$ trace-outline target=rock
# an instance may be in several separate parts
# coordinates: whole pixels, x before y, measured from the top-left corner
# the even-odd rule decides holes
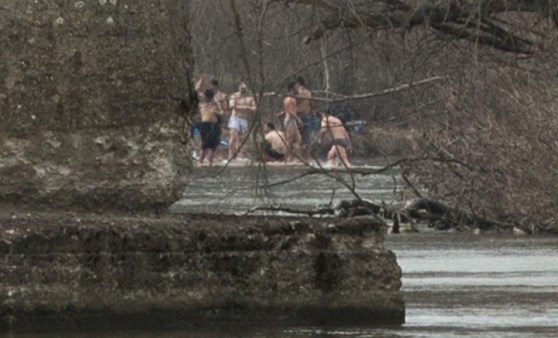
[[[190,74],[193,66],[187,28],[187,2],[180,0],[167,0],[162,2],[130,1],[71,1],[62,3],[54,0],[19,0],[3,3],[0,24],[0,152],[0,202],[10,202],[32,206],[77,207],[96,211],[106,209],[139,210],[164,208],[179,198],[184,188],[183,178],[190,165],[187,148],[179,140],[188,138],[184,108],[191,107]]]

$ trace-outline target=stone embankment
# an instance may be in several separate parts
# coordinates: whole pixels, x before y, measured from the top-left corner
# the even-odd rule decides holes
[[[190,76],[193,66],[189,43],[187,2],[182,0],[148,1],[96,1],[19,0],[3,1],[0,13],[0,201],[54,208],[75,207],[90,210],[131,210],[164,209],[180,198],[185,186],[183,180],[189,166],[188,147],[179,141],[188,139],[188,110],[193,107]]]
[[[105,217],[70,214],[44,214],[36,216],[26,215],[1,216],[0,221],[0,315],[2,327],[10,330],[92,328],[183,326],[206,324],[246,323],[251,325],[296,324],[400,324],[404,322],[404,305],[401,290],[401,273],[393,253],[383,248],[383,224],[370,218],[337,220],[210,216],[202,217],[172,215],[161,217]]]

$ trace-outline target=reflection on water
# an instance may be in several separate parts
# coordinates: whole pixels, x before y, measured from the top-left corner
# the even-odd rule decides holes
[[[135,338],[160,337],[213,338],[217,337],[238,338],[313,338],[356,337],[360,338],[381,337],[506,337],[511,338],[558,337],[558,238],[491,236],[477,236],[466,234],[423,233],[386,236],[386,247],[394,251],[403,272],[403,288],[406,304],[406,324],[400,327],[382,328],[353,327],[347,328],[275,327],[272,322],[262,324],[261,328],[200,328],[177,331],[131,331],[41,334],[31,335],[13,334],[9,337],[42,337]],[[254,172],[239,168],[231,168],[224,175],[213,177],[198,172],[196,178],[191,181],[182,201],[173,207],[173,211],[242,212],[263,201],[253,197]],[[350,193],[335,181],[322,176],[310,176],[300,181],[271,189],[271,202],[300,207],[314,207],[330,199],[332,189],[337,189],[334,200],[350,197]],[[358,190],[366,199],[389,201],[393,199],[394,179],[388,175],[358,178]],[[302,173],[304,169],[282,168],[269,168],[268,182],[283,180]]]
[[[391,236],[387,238],[386,245],[397,253],[399,263],[404,273],[403,282],[407,307],[407,324],[403,327],[405,332],[423,333],[427,336],[537,337],[556,337],[558,333],[558,263],[557,238],[475,236],[466,234],[446,234],[436,233],[408,235],[403,237]]]

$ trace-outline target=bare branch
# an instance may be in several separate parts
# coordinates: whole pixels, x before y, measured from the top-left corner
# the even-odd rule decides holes
[[[327,31],[342,28],[360,29],[364,26],[369,28],[389,30],[400,29],[411,29],[416,26],[422,25],[458,39],[464,39],[505,51],[517,53],[532,53],[534,41],[522,38],[516,33],[508,31],[494,23],[487,24],[491,18],[503,13],[512,12],[525,12],[534,13],[558,23],[558,6],[555,1],[541,0],[487,0],[467,1],[463,0],[449,1],[441,1],[427,0],[423,1],[399,0],[354,0],[350,3],[354,9],[349,16],[344,14],[344,1],[331,1],[330,6],[337,6],[337,11],[330,10],[323,14],[323,18],[319,27],[303,39],[304,44],[321,38]],[[476,29],[478,22],[485,26],[480,30]],[[302,3],[308,1],[301,1],[293,0],[292,3]]]

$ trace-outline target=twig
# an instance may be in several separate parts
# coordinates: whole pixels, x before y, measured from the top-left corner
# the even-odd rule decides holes
[[[289,96],[295,98],[303,99],[307,99],[315,101],[326,102],[340,102],[354,100],[364,99],[387,95],[401,91],[411,88],[415,86],[423,85],[431,82],[443,80],[447,77],[437,76],[429,78],[418,81],[400,85],[382,90],[382,91],[370,93],[353,95],[345,95],[336,93],[332,93],[326,92],[326,95],[332,95],[337,98],[319,97],[313,96],[310,98],[302,97],[295,95],[284,94],[283,96]]]

